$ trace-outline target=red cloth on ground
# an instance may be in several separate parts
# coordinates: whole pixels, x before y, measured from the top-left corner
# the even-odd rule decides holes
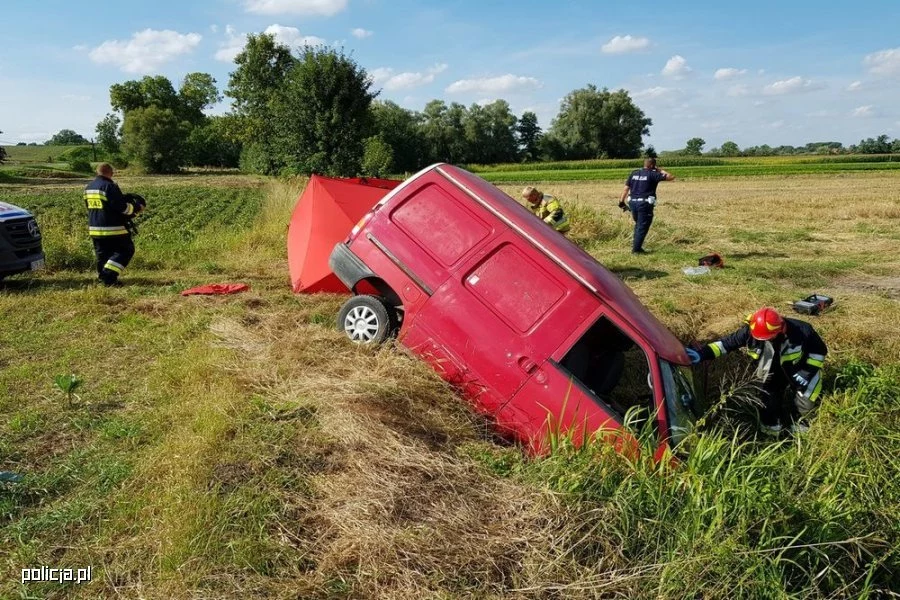
[[[222,284],[210,284],[195,287],[181,292],[181,296],[200,295],[219,295],[232,294],[249,290],[249,285],[245,284],[231,283],[226,283]]]

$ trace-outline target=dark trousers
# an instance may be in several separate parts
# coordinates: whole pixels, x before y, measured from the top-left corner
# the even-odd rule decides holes
[[[135,253],[135,247],[130,235],[116,235],[118,236],[92,237],[97,263],[98,278],[105,284],[111,284],[116,282],[119,276],[125,269]]]
[[[643,243],[653,221],[654,207],[655,206],[644,200],[631,200],[629,204],[631,209],[633,219],[635,223],[632,251],[638,251],[642,250]]]
[[[760,412],[760,419],[763,424],[771,426],[780,423],[786,428],[799,419],[800,415],[793,397],[794,391],[782,369],[777,365],[773,365],[772,371],[762,386],[761,395],[763,406]],[[785,396],[790,389],[791,395],[790,399]]]

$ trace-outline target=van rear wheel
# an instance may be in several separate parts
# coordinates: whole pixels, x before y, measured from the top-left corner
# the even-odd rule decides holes
[[[396,319],[392,318],[393,308],[388,306],[380,297],[369,295],[362,295],[349,298],[341,308],[338,315],[338,326],[352,342],[363,344],[381,344],[390,336],[395,326]]]

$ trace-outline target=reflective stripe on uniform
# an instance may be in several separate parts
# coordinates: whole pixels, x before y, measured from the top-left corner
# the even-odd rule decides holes
[[[804,391],[802,395],[811,402],[815,402],[820,394],[822,386],[822,381],[821,372],[815,374]]]
[[[133,214],[134,210],[134,206],[132,204],[128,203],[127,202],[126,207],[126,208],[123,212],[123,214],[127,216]]]
[[[825,356],[820,354],[814,354],[812,353],[807,356],[806,363],[813,367],[817,367],[821,368],[824,364]]]
[[[105,191],[99,190],[85,190],[84,195],[84,199],[87,205],[88,209],[98,210],[102,210],[106,197]]]
[[[787,354],[783,354],[780,359],[781,364],[784,364],[786,362],[796,362],[802,355],[802,351],[798,351],[793,353]]]
[[[93,237],[100,237],[109,236],[124,235],[128,233],[127,229],[123,226],[102,227],[98,226],[89,226],[89,235]]]
[[[709,344],[708,345],[711,349],[713,353],[715,358],[718,358],[723,355],[727,354],[727,350],[726,350],[724,345],[721,341],[717,341]]]
[[[120,274],[124,271],[125,267],[117,262],[112,260],[108,260],[104,267],[104,268],[115,272]]]
[[[760,354],[754,350],[750,349],[748,349],[747,353],[751,358],[755,360],[760,358]]]

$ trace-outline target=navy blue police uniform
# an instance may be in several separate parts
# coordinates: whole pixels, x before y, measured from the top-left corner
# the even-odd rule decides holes
[[[656,192],[658,183],[666,179],[665,174],[656,169],[640,168],[631,173],[625,183],[629,190],[630,200],[629,204],[635,225],[632,252],[643,253],[643,243],[653,221],[654,209],[656,201]]]
[[[124,195],[117,184],[105,176],[99,175],[85,187],[83,198],[88,212],[89,234],[92,240],[97,261],[98,280],[107,285],[114,285],[133,257],[135,249],[128,223],[134,216],[138,209],[137,203]]]

